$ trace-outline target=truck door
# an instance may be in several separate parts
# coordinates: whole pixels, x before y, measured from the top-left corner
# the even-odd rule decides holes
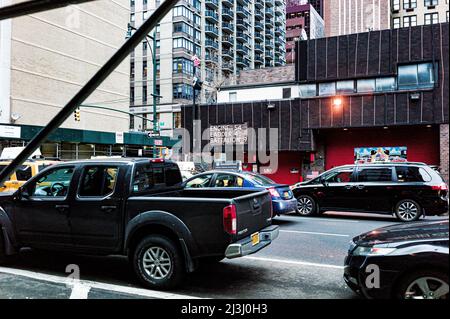
[[[52,169],[34,178],[22,188],[22,195],[20,199],[15,202],[14,214],[16,229],[19,239],[23,244],[33,246],[43,246],[47,247],[70,246],[72,245],[69,220],[70,208],[69,201],[70,191],[73,187],[74,166],[65,166]]]
[[[120,166],[108,165],[91,165],[83,167],[80,177],[78,188],[71,209],[70,220],[72,231],[72,238],[77,249],[86,250],[94,249],[97,251],[104,251],[109,252],[116,251],[120,245],[119,237],[122,218],[122,208],[124,188],[124,183],[118,183],[118,181],[123,179],[124,171],[124,166],[121,171]]]

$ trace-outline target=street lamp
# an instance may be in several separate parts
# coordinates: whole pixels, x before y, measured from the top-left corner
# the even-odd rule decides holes
[[[153,87],[151,96],[153,97],[153,133],[155,136],[158,135],[159,129],[157,121],[157,98],[160,98],[161,96],[157,94],[156,85],[157,72],[156,63],[156,31],[155,29],[152,36],[146,35],[146,40],[148,47],[150,50],[152,55],[153,69]],[[128,29],[126,38],[128,39],[132,35],[132,31],[136,31],[138,29],[134,27],[128,22]],[[153,43],[153,50],[149,40],[150,38]]]

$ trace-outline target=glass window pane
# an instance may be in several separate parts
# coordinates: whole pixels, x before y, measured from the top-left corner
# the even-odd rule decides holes
[[[377,78],[376,81],[376,91],[378,92],[395,91],[396,89],[396,79],[393,77],[389,77],[387,78]]]
[[[67,168],[68,167],[52,170],[48,172],[38,180],[34,182],[30,185],[28,189],[31,196],[40,197],[64,197],[67,195],[70,184],[74,171],[73,167]]]
[[[209,175],[205,175],[198,177],[197,177],[188,182],[185,187],[188,188],[199,188],[208,187],[210,182],[212,178],[212,174],[207,174]]]
[[[347,81],[340,81],[336,82],[336,89],[337,93],[343,93],[341,94],[348,93],[354,93],[354,82],[353,80],[349,80]]]
[[[392,172],[391,168],[363,168],[359,170],[358,177],[358,181],[361,182],[388,182],[392,181]]]
[[[400,90],[403,89],[407,89],[416,88],[418,84],[418,82],[417,65],[403,65],[398,67],[398,86]]]
[[[358,80],[357,83],[357,91],[358,93],[365,92],[374,92],[375,90],[375,79],[364,79],[362,80]]]
[[[316,96],[316,85],[314,84],[305,84],[299,86],[300,92],[300,96],[303,97],[312,97]]]
[[[423,63],[418,65],[418,80],[419,86],[427,86],[425,87],[433,86],[434,82],[434,71],[433,64],[431,63]]]
[[[319,96],[334,95],[336,94],[336,83],[334,82],[330,82],[332,83],[320,83],[319,86]]]

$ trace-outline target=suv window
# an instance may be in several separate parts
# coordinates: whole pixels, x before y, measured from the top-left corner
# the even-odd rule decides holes
[[[198,177],[194,178],[188,182],[187,181],[186,188],[199,188],[208,187],[211,181],[213,175],[212,174],[208,174],[206,175],[202,175]]]
[[[329,175],[325,177],[325,181],[329,183],[345,183],[352,182],[353,169],[346,169],[342,170],[337,170],[329,174]]]
[[[85,167],[81,180],[80,188],[78,193],[80,197],[101,197],[106,196],[113,193],[117,179],[118,169],[117,167],[94,166],[90,167]]]
[[[60,168],[49,171],[38,179],[31,182],[27,187],[30,196],[37,197],[64,197],[67,195],[71,180],[72,180],[74,169],[73,167],[63,167],[65,168]]]
[[[398,166],[394,169],[396,169],[397,178],[398,182],[428,182],[432,180],[431,176],[428,174],[424,168],[407,166]]]
[[[361,182],[391,182],[392,180],[392,171],[391,167],[385,167],[381,168],[360,168],[359,170],[358,177],[358,181]]]

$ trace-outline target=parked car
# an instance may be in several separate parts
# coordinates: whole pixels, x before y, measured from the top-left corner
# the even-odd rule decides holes
[[[352,240],[345,262],[344,280],[350,288],[368,298],[435,299],[449,299],[449,220],[431,221],[433,222],[417,222],[390,226],[378,229],[356,237]]]
[[[185,181],[184,186],[186,189],[199,188],[230,189],[265,190],[269,191],[272,199],[274,216],[278,216],[282,214],[295,213],[297,206],[297,201],[294,197],[293,194],[288,185],[278,184],[272,180],[262,175],[250,172],[239,172],[215,170],[197,175]]]
[[[440,215],[448,212],[448,206],[449,202],[447,185],[437,171],[422,163],[385,163],[379,164],[348,165],[334,168],[307,182],[302,183],[292,191],[298,201],[298,212],[305,217],[329,210],[338,211],[395,214],[399,220],[408,222],[416,220],[425,215]]]
[[[163,159],[135,159],[115,159],[76,161],[53,166],[38,174],[12,194],[0,193],[0,262],[23,247],[101,255],[127,255],[140,281],[148,287],[160,289],[170,289],[180,283],[186,272],[193,272],[202,260],[220,260],[224,258],[235,258],[254,253],[270,244],[278,235],[278,226],[271,225],[272,215],[270,192],[251,189],[183,189],[180,171],[176,164]]]
[[[15,173],[10,176],[9,180],[5,181],[0,187],[0,192],[13,192],[18,190],[27,181],[34,176],[47,167],[61,163],[62,162],[57,161],[47,160],[40,160],[28,160],[17,169]],[[0,171],[4,170],[4,167],[8,166],[11,162],[10,160],[4,160],[0,162]]]

